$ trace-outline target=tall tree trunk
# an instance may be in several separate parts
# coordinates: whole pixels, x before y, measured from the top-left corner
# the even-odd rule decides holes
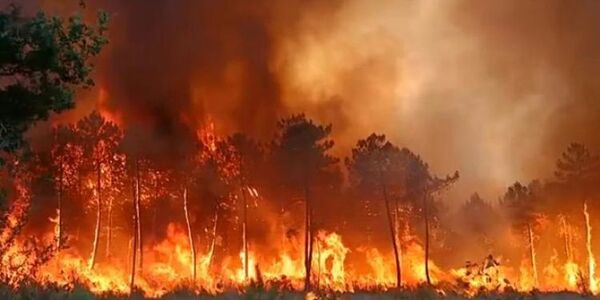
[[[428,285],[431,285],[431,282],[429,270],[429,250],[430,246],[429,219],[429,201],[427,193],[425,193],[424,197],[424,201],[423,205],[424,209],[425,229],[425,252],[424,256],[425,270],[426,281]]]
[[[57,208],[56,231],[56,243],[57,249],[60,249],[62,245],[62,205],[63,187],[64,175],[64,171],[62,163],[61,162],[60,169],[59,182],[58,186],[57,197]]]
[[[188,205],[187,188],[184,188],[183,197],[183,206],[187,228],[190,247],[190,252],[192,259],[192,270],[191,268],[193,282],[195,282],[196,278],[196,253],[192,229],[189,216]]]
[[[388,221],[389,231],[393,248],[394,256],[395,260],[396,276],[396,287],[399,288],[401,287],[401,269],[399,256],[398,251],[398,247],[396,237],[396,233],[394,225],[394,219],[392,215],[391,207],[389,202],[389,198],[386,185],[382,183],[382,192],[386,208],[386,212]]]
[[[566,219],[566,216],[562,215],[559,216],[560,220],[560,223],[562,228],[565,256],[567,261],[570,262],[572,259],[570,248],[570,242],[569,244],[570,237],[569,226]]]
[[[139,162],[136,160],[136,202],[135,209],[136,213],[137,233],[137,241],[139,253],[139,269],[141,273],[143,269],[143,245],[142,232],[141,213],[140,209],[141,193],[140,194],[141,188],[141,182],[139,166]]]
[[[98,160],[96,163],[96,177],[97,181],[96,185],[97,189],[97,193],[96,220],[94,236],[93,247],[92,253],[89,266],[89,269],[93,269],[95,265],[96,260],[99,241],[101,222],[101,211],[102,205],[101,188],[101,164]]]
[[[133,240],[131,249],[132,253],[131,269],[130,280],[130,294],[134,291],[135,284],[136,266],[137,253],[138,235],[138,228],[139,224],[138,220],[139,216],[138,211],[139,204],[138,203],[139,183],[136,175],[135,177],[133,191],[133,204],[134,208],[133,217]],[[137,169],[137,162],[136,167]]]
[[[215,210],[214,220],[213,224],[212,233],[212,237],[208,255],[208,269],[210,270],[214,256],[216,240],[217,235],[218,221],[218,215],[219,209],[217,204],[217,208]]]
[[[317,245],[317,250],[316,248],[317,254],[317,272],[316,285],[318,289],[320,287],[322,268],[321,262],[322,258],[321,248],[318,242]]]
[[[244,276],[245,280],[248,280],[249,274],[248,257],[249,253],[248,249],[247,226],[247,198],[246,194],[244,190],[244,185],[241,179],[240,186],[240,190],[242,198],[243,206],[243,215],[242,234],[242,238],[244,257],[244,262],[243,260],[244,268]]]
[[[528,222],[527,227],[528,233],[529,247],[531,266],[534,279],[534,283],[536,287],[539,285],[537,267],[536,257],[536,253],[533,238],[533,231],[531,226]]]
[[[304,249],[305,259],[304,263],[305,267],[305,283],[304,287],[305,291],[310,290],[311,280],[312,258],[312,244],[313,239],[312,232],[312,209],[310,196],[310,192],[307,182],[304,186],[305,194],[305,234]]]
[[[401,280],[402,276],[402,237],[403,233],[402,226],[403,225],[400,219],[400,215],[399,200],[397,197],[395,200],[394,217],[395,223],[395,227],[396,239],[398,258],[399,266],[399,270],[398,270],[400,275],[398,276]]]
[[[113,202],[112,196],[108,203],[107,214],[107,224],[106,251],[106,258],[110,258],[111,256],[111,250],[112,232],[113,214],[112,216]]]
[[[586,233],[586,242],[588,270],[588,288],[592,293],[596,293],[598,289],[595,273],[596,269],[595,257],[592,251],[592,228],[590,222],[590,216],[587,208],[587,204],[584,200],[583,205],[583,209],[585,221]]]

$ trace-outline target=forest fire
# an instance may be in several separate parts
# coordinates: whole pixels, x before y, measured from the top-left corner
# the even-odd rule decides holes
[[[430,175],[418,156],[385,141],[385,136],[373,135],[359,142],[346,162],[350,176],[360,176],[359,170],[377,176],[353,177],[354,186],[340,189],[347,201],[356,201],[363,209],[352,208],[355,222],[374,222],[367,214],[360,217],[361,212],[376,209],[375,218],[386,218],[375,234],[357,231],[356,227],[319,225],[313,220],[318,203],[306,207],[306,197],[336,197],[317,181],[307,185],[300,166],[311,161],[334,163],[333,157],[326,156],[328,142],[322,134],[329,131],[300,115],[280,120],[276,142],[264,146],[240,134],[227,137],[217,135],[213,122],[197,132],[195,150],[179,165],[162,164],[139,152],[129,155],[123,147],[128,137],[117,125],[94,112],[73,125],[58,125],[53,130],[52,151],[28,161],[9,160],[13,190],[3,232],[2,278],[15,288],[28,282],[71,289],[78,283],[94,293],[130,294],[135,289],[149,297],[158,297],[182,287],[198,292],[213,294],[259,286],[290,291],[316,290],[333,292],[378,291],[409,289],[428,284],[441,293],[457,293],[470,296],[485,292],[522,291],[568,291],[597,293],[597,282],[590,211],[585,201],[579,213],[584,222],[580,228],[566,215],[560,212],[552,222],[551,215],[532,208],[536,201],[522,203],[524,197],[533,197],[534,186],[513,185],[499,203],[506,211],[506,218],[516,218],[514,229],[509,228],[506,239],[515,238],[523,251],[516,262],[493,256],[453,267],[427,253],[436,240],[426,235],[440,234],[438,204],[432,197],[457,179],[458,174],[440,178]],[[26,208],[34,204],[33,190],[43,190],[46,183],[32,180],[44,172],[50,172],[52,196],[42,203],[43,208],[31,217],[41,219],[29,226],[25,222]],[[292,165],[278,173],[277,155],[295,153],[297,147],[311,147],[320,145],[323,157],[317,160],[302,153],[301,165]],[[536,246],[550,227],[561,233],[550,255]],[[300,198],[291,202],[275,202],[270,199],[286,194],[297,198],[294,185],[299,183]],[[397,195],[399,191],[416,193],[428,202],[413,201]],[[296,140],[298,132],[308,128],[317,131],[309,140]],[[489,208],[476,196],[465,208],[472,209]],[[274,183],[269,171],[288,177],[289,182]],[[290,208],[300,205],[313,213],[291,214]],[[393,247],[381,245],[389,231],[394,240]],[[310,249],[310,277],[306,272],[307,248]],[[412,177],[402,174],[412,162]],[[406,189],[411,181],[419,190]],[[42,237],[31,240],[29,232]],[[371,183],[375,189],[364,191]],[[327,174],[313,173],[316,178]],[[443,247],[437,241],[433,247]]]
[[[0,298],[66,299],[81,292],[92,298],[169,298],[232,295],[245,298],[348,299],[366,294],[397,298],[504,298],[552,295],[599,296],[600,282],[596,257],[600,243],[600,159],[596,135],[600,107],[588,99],[598,98],[597,16],[600,4],[518,4],[516,10],[505,2],[454,0],[439,5],[423,2],[341,0],[337,1],[179,1],[60,1],[24,0],[22,8],[12,5],[0,12]]]

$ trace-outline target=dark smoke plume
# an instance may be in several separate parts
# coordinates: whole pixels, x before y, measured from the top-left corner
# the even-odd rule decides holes
[[[136,127],[170,151],[192,139],[195,130],[211,117],[222,134],[242,130],[261,138],[269,138],[277,117],[290,113],[304,112],[322,122],[332,122],[337,154],[345,155],[356,140],[374,131],[386,133],[394,142],[420,153],[439,174],[459,169],[463,176],[452,193],[464,199],[477,190],[486,198],[495,198],[514,180],[526,181],[551,174],[556,158],[570,141],[579,141],[597,150],[600,145],[596,132],[600,129],[600,41],[600,5],[598,1],[485,1],[461,0],[443,1],[281,1],[186,1],[97,1],[88,2],[88,12],[100,7],[112,13],[111,45],[99,62],[98,85],[107,90],[107,98],[100,106],[120,117],[125,127]],[[68,14],[77,8],[78,1],[39,1],[43,9]],[[85,101],[79,107],[94,108]]]

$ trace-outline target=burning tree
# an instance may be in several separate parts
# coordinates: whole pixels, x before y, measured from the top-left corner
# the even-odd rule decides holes
[[[229,162],[230,178],[238,193],[242,203],[242,247],[244,255],[243,264],[245,280],[248,280],[249,268],[248,261],[249,257],[248,240],[248,196],[256,196],[255,187],[259,181],[258,170],[264,166],[264,155],[261,147],[256,141],[241,133],[238,133],[231,136],[219,144],[218,149],[225,161]]]
[[[345,163],[349,171],[351,183],[354,185],[356,190],[368,193],[379,193],[384,200],[389,231],[395,259],[396,275],[396,284],[398,288],[401,286],[401,260],[400,255],[401,247],[398,240],[393,215],[398,213],[390,203],[394,193],[397,196],[404,191],[404,183],[401,179],[405,173],[405,166],[401,158],[401,152],[399,148],[387,141],[384,135],[372,134],[364,140],[359,140],[356,146],[352,150],[352,156],[346,159]]]
[[[88,116],[84,118],[77,123],[77,133],[83,152],[84,161],[83,159],[84,169],[93,174],[94,180],[94,191],[93,191],[96,208],[96,218],[92,253],[90,259],[89,268],[93,269],[96,259],[100,235],[103,206],[107,200],[103,197],[105,191],[109,191],[111,187],[104,186],[109,182],[106,176],[115,162],[113,161],[117,152],[122,136],[121,132],[118,126],[113,123],[106,120],[98,113],[94,111]]]
[[[73,107],[74,91],[80,87],[88,88],[94,84],[89,75],[94,67],[89,60],[98,54],[107,41],[104,36],[107,23],[107,15],[101,12],[96,26],[85,24],[79,16],[73,16],[66,21],[58,17],[50,17],[41,12],[33,17],[23,16],[15,5],[6,10],[0,12],[0,42],[3,54],[0,60],[0,79],[3,83],[0,89],[0,169],[0,202],[1,206],[0,219],[1,242],[0,253],[3,263],[2,282],[7,283],[8,259],[5,255],[7,250],[14,246],[15,241],[26,221],[31,199],[30,183],[34,177],[40,175],[40,170],[24,168],[32,158],[28,151],[22,151],[25,144],[22,136],[35,122],[47,119],[51,112],[60,112]],[[55,166],[60,170],[55,180],[58,195],[56,225],[56,241],[53,245],[41,248],[37,246],[36,237],[27,238],[24,243],[23,253],[13,253],[21,258],[25,256],[27,260],[19,265],[17,272],[29,278],[35,275],[35,268],[40,266],[50,258],[49,254],[63,245],[62,214],[61,210],[64,187],[69,184],[69,168],[66,157],[68,149],[55,149],[53,156],[62,158]],[[41,166],[37,160],[34,164]],[[64,131],[56,135],[62,136]]]
[[[126,156],[117,148],[117,152],[113,152],[106,162],[106,172],[108,177],[107,182],[108,189],[105,193],[105,198],[107,203],[106,212],[106,237],[105,254],[106,258],[110,259],[112,254],[112,241],[113,237],[114,221],[113,221],[115,209],[123,206],[128,196],[126,162]]]
[[[212,265],[215,255],[216,249],[219,239],[223,237],[218,235],[218,229],[220,224],[226,224],[231,221],[231,214],[235,206],[233,202],[235,200],[231,197],[231,186],[227,183],[231,182],[234,175],[235,167],[222,150],[221,152],[218,146],[224,142],[215,134],[214,123],[210,122],[198,135],[199,141],[198,152],[195,159],[195,166],[193,172],[194,182],[199,199],[204,199],[215,204],[212,207],[212,222],[210,230],[207,230],[209,240],[207,254],[201,263],[201,267],[204,272],[208,272]],[[207,205],[202,205],[198,208],[207,211]]]
[[[20,9],[13,5],[9,9],[0,11],[0,31],[3,33],[0,38],[2,56],[0,60],[0,79],[3,83],[0,89],[0,159],[0,172],[2,172],[7,158],[6,153],[16,153],[24,146],[23,134],[37,121],[46,120],[51,112],[60,112],[73,107],[75,90],[80,87],[88,88],[94,84],[89,75],[94,67],[89,60],[98,54],[107,41],[104,35],[107,28],[108,16],[104,13],[99,13],[97,26],[87,24],[78,16],[73,16],[66,21],[58,17],[50,17],[41,12],[33,17],[23,16]],[[57,245],[61,243],[62,235],[61,229],[62,216],[57,216]],[[4,202],[6,195],[5,186],[0,184],[0,202]],[[3,229],[5,224],[0,224]]]
[[[430,231],[431,215],[432,208],[435,208],[435,202],[433,201],[435,196],[448,188],[459,179],[459,174],[457,170],[453,174],[443,177],[439,177],[431,175],[428,170],[428,165],[423,162],[419,157],[413,154],[414,155],[408,156],[415,158],[410,160],[414,163],[412,165],[413,175],[409,177],[414,181],[416,181],[415,187],[423,187],[422,194],[423,199],[421,209],[423,213],[425,232],[425,245],[424,254],[425,275],[427,284],[431,286],[431,281],[429,269],[430,245]]]
[[[164,176],[161,172],[159,167],[154,164],[150,154],[144,152],[136,147],[135,151],[130,149],[125,158],[126,175],[129,179],[130,189],[132,202],[131,203],[133,226],[131,243],[129,248],[131,256],[130,290],[133,291],[135,284],[135,276],[137,272],[143,270],[144,254],[143,249],[144,241],[142,216],[141,212],[144,205],[148,206],[154,198],[150,198],[158,185],[158,189],[157,197],[163,194],[163,189],[167,187],[161,184],[152,186],[152,181],[159,181]],[[133,132],[126,132],[122,143],[140,142],[139,137]]]
[[[539,211],[540,207],[539,198],[532,191],[529,187],[525,186],[518,182],[509,187],[501,200],[501,204],[507,210],[509,217],[512,221],[515,231],[526,236],[531,267],[534,283],[537,287],[539,283],[536,257],[535,240],[535,232],[539,225],[541,215]]]
[[[565,191],[568,196],[578,199],[581,203],[585,228],[586,245],[588,262],[588,287],[591,291],[595,292],[598,288],[595,276],[595,269],[596,265],[591,245],[592,239],[592,230],[590,220],[590,214],[588,204],[589,199],[597,198],[592,194],[600,182],[600,163],[598,155],[592,154],[585,145],[577,143],[571,143],[557,161],[555,175],[558,182],[558,186],[561,190]],[[568,262],[573,259],[570,247],[571,247],[570,221],[566,214],[559,213],[563,226],[563,234],[565,242],[565,250]],[[573,209],[573,207],[564,207],[564,205],[557,205],[562,211],[567,212]]]
[[[289,187],[294,191],[303,193],[305,205],[305,214],[304,221],[305,225],[304,246],[305,290],[310,289],[314,231],[313,208],[313,188],[319,183],[317,179],[321,177],[326,177],[338,160],[327,153],[335,144],[329,137],[331,130],[331,125],[319,125],[301,114],[282,119],[277,123],[277,135],[271,146],[271,151],[278,175],[283,185]]]
[[[10,155],[4,155],[6,164],[0,171],[0,186],[6,189],[6,200],[0,201],[0,283],[12,287],[16,287],[35,278],[39,269],[52,258],[58,249],[55,242],[46,244],[38,236],[31,236],[23,237],[23,233],[29,219],[29,212],[32,205],[32,184],[40,176],[42,169],[39,158],[30,153],[24,156]]]
[[[80,145],[76,139],[76,129],[72,126],[59,126],[53,129],[54,142],[51,152],[53,170],[57,201],[56,216],[52,221],[55,223],[55,235],[57,248],[61,247],[64,239],[63,228],[63,214],[64,197],[66,190],[77,185],[77,172],[80,167],[83,156],[83,151]]]
[[[428,165],[417,155],[405,148],[401,149],[386,140],[385,135],[372,134],[364,140],[359,140],[352,152],[352,156],[346,160],[346,165],[349,170],[351,181],[359,191],[378,193],[384,200],[391,243],[395,259],[396,271],[396,281],[397,287],[401,287],[401,248],[399,235],[397,231],[398,225],[393,223],[399,223],[398,217],[400,213],[398,202],[402,200],[406,206],[424,211],[423,217],[425,224],[425,270],[426,280],[430,285],[429,268],[429,230],[431,203],[431,195],[442,190],[458,179],[458,173],[444,178],[438,178],[431,175],[428,169]],[[391,203],[392,199],[396,199],[394,208]],[[422,203],[418,200],[422,198]]]

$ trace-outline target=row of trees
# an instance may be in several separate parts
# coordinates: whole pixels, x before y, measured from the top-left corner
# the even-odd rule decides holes
[[[595,218],[589,218],[590,214],[594,216],[600,214],[600,161],[598,155],[591,152],[585,145],[578,143],[571,143],[557,160],[553,176],[544,180],[534,180],[527,184],[516,182],[507,188],[506,192],[498,199],[497,204],[485,201],[476,193],[461,206],[455,217],[463,226],[458,228],[465,234],[470,234],[480,248],[485,248],[486,254],[506,250],[506,246],[498,242],[500,236],[506,234],[505,229],[509,229],[514,233],[523,238],[522,251],[528,258],[533,279],[535,285],[539,284],[539,254],[543,254],[548,259],[554,255],[552,246],[538,249],[534,246],[542,241],[549,245],[563,245],[559,247],[561,256],[565,262],[575,262],[577,253],[576,249],[585,249],[592,242],[590,224],[595,222]],[[579,260],[587,257],[586,253],[579,253]],[[574,246],[575,238],[579,240],[579,247]],[[576,232],[578,227],[581,232]]]
[[[315,220],[315,212],[323,213],[318,207],[327,197],[344,198],[340,193],[352,194],[359,202],[384,204],[387,227],[378,230],[389,231],[389,242],[396,259],[397,285],[401,285],[401,241],[399,229],[403,223],[412,223],[416,215],[424,221],[426,278],[430,282],[428,266],[430,221],[437,202],[432,200],[442,191],[458,179],[458,173],[443,177],[431,175],[427,164],[417,155],[405,148],[400,148],[387,141],[384,135],[373,134],[359,141],[345,162],[349,179],[349,187],[344,189],[339,160],[329,153],[335,142],[330,138],[331,125],[320,125],[302,115],[295,115],[279,120],[275,137],[269,143],[261,143],[241,133],[219,139],[209,125],[200,135],[192,150],[182,157],[168,157],[152,154],[152,144],[135,144],[130,141],[140,141],[138,133],[122,131],[117,125],[106,120],[96,111],[72,125],[61,125],[53,129],[52,151],[36,153],[40,176],[48,173],[53,190],[54,205],[48,205],[47,199],[41,204],[54,220],[57,247],[61,247],[66,237],[93,227],[89,267],[93,269],[98,257],[101,233],[105,228],[105,255],[110,260],[115,215],[133,215],[133,229],[124,231],[133,237],[132,287],[136,267],[141,269],[143,265],[142,248],[145,235],[157,240],[164,225],[181,215],[186,224],[194,262],[196,253],[197,229],[210,223],[211,228],[207,242],[212,260],[219,227],[221,235],[232,228],[240,227],[241,238],[228,238],[233,245],[239,244],[245,253],[244,268],[247,277],[248,270],[248,240],[253,238],[248,232],[248,217],[249,200],[258,197],[257,189],[263,196],[262,200],[289,212],[300,198],[303,203],[304,254],[307,289],[311,284],[313,243],[319,222]],[[171,219],[157,217],[157,212],[177,205],[181,214],[174,212]],[[93,223],[86,227],[87,216],[93,216]],[[407,208],[418,213],[401,215]],[[192,277],[196,274],[196,264],[192,264]],[[86,216],[76,213],[83,210],[88,212]]]
[[[94,66],[92,61],[107,43],[106,33],[108,22],[108,14],[99,12],[96,24],[87,24],[78,14],[67,19],[49,16],[41,12],[33,16],[24,16],[17,6],[11,5],[0,12],[0,59],[0,102],[0,227],[1,237],[0,255],[6,263],[5,255],[20,234],[28,219],[30,205],[29,200],[33,192],[28,187],[40,177],[34,156],[28,155],[24,134],[35,122],[47,119],[50,113],[63,111],[74,107],[75,89],[93,87],[91,75]],[[25,250],[34,261],[29,262],[29,266],[38,266],[49,259],[56,249],[55,245],[41,246],[36,238],[31,238],[24,244]],[[2,263],[2,281],[6,282],[11,278],[5,278],[7,273],[18,274],[20,279],[35,271],[22,265],[18,268],[6,273],[9,264]],[[60,231],[58,240],[62,239]],[[9,198],[16,200],[9,202]]]
[[[90,268],[94,267],[98,255],[102,226],[105,233],[105,255],[110,258],[115,212],[121,216],[133,215],[134,228],[120,232],[132,236],[138,268],[143,268],[142,238],[158,239],[167,222],[184,220],[195,259],[199,228],[208,227],[207,243],[210,255],[216,254],[217,236],[226,236],[228,230],[238,228],[240,237],[230,236],[220,251],[236,251],[241,248],[245,252],[244,271],[248,275],[248,241],[258,237],[259,229],[249,234],[249,221],[259,222],[256,216],[249,215],[249,207],[260,191],[262,202],[290,212],[300,199],[303,204],[304,254],[306,275],[311,273],[314,234],[318,228],[326,227],[323,219],[329,218],[323,208],[323,202],[344,201],[356,201],[369,206],[385,219],[385,227],[375,228],[379,232],[387,232],[395,263],[398,286],[402,281],[402,233],[400,228],[422,226],[425,252],[426,280],[430,282],[428,269],[431,222],[437,222],[440,203],[435,198],[459,178],[457,173],[442,177],[432,176],[426,163],[409,149],[396,147],[382,135],[373,134],[359,141],[344,162],[348,174],[347,187],[343,186],[339,160],[329,154],[334,142],[330,137],[331,127],[318,124],[301,114],[279,120],[275,137],[269,143],[261,143],[241,133],[221,138],[209,127],[200,134],[194,149],[187,156],[162,158],[129,145],[132,139],[139,139],[94,112],[73,125],[60,125],[53,130],[54,141],[50,152],[37,154],[37,175],[51,174],[54,189],[57,248],[64,242],[64,215],[69,215],[69,235],[93,227],[91,245]],[[598,196],[599,177],[597,158],[582,144],[571,144],[558,161],[555,178],[543,182],[536,180],[526,186],[518,182],[509,187],[496,206],[489,204],[475,194],[459,211],[464,219],[485,219],[468,226],[468,233],[475,228],[490,241],[503,228],[502,218],[510,222],[516,233],[523,235],[530,259],[532,274],[537,282],[536,244],[545,219],[556,218],[559,225],[581,224],[582,205],[586,200],[594,213],[599,207],[593,200]],[[572,238],[564,234],[566,259],[573,259],[569,249]],[[157,218],[157,211],[171,211],[171,218]],[[85,225],[89,215],[95,221],[89,226]],[[82,210],[89,212],[85,217],[75,213]],[[310,276],[306,277],[306,287],[310,286]],[[194,278],[196,273],[194,263],[191,272]],[[489,251],[501,251],[490,246]]]

